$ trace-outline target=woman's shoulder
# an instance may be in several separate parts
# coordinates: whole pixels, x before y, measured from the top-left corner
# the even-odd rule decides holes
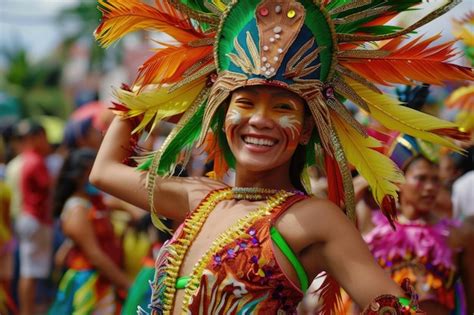
[[[84,210],[88,210],[92,207],[92,203],[86,198],[78,196],[70,196],[72,197],[68,198],[64,205],[63,210],[61,214],[61,218],[63,219],[67,216],[73,211],[74,211],[78,209],[82,211]]]
[[[332,202],[328,200],[315,197],[309,197],[294,204],[283,213],[281,215],[278,221],[278,228],[293,230],[306,231],[305,233],[319,234],[323,234],[332,227],[341,225],[344,226],[351,223],[346,216],[343,210]]]

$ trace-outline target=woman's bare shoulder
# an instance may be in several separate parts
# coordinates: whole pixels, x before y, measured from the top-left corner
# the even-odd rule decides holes
[[[322,240],[331,233],[331,229],[343,227],[350,223],[341,208],[340,208],[332,202],[326,199],[311,197],[295,204],[283,213],[277,223],[277,228],[283,233],[286,231],[292,231],[301,237],[306,239],[311,242],[311,240],[317,241]]]

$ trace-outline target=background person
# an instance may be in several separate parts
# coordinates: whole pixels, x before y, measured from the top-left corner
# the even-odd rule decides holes
[[[132,282],[121,268],[122,256],[120,242],[115,236],[110,217],[110,211],[105,206],[97,189],[89,183],[88,178],[95,156],[95,150],[85,148],[72,150],[66,159],[60,172],[56,186],[54,198],[54,210],[61,213],[61,226],[64,233],[72,244],[72,248],[68,251],[66,259],[66,270],[60,282],[56,298],[49,312],[51,314],[81,314],[96,313],[113,314],[120,309],[116,294],[119,289],[123,298]]]

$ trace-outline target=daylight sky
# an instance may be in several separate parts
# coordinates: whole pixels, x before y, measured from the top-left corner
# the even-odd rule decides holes
[[[75,5],[80,1],[96,1],[94,0],[0,0],[0,48],[7,47],[11,47],[15,45],[22,45],[28,49],[31,57],[35,60],[41,59],[53,50],[61,39],[63,28],[56,25],[54,19],[58,11],[62,8]],[[474,0],[465,0],[445,16],[437,19],[428,26],[423,28],[420,33],[426,33],[433,34],[441,32],[443,36],[450,37],[451,19],[454,17],[461,18],[468,10],[474,10]],[[426,5],[427,10],[439,5],[442,1],[440,0],[431,0]]]

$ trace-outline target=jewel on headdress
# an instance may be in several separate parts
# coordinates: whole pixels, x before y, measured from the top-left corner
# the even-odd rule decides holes
[[[260,7],[259,14],[264,17],[268,16],[269,12],[268,8],[264,7],[262,7],[261,9]]]
[[[324,96],[327,98],[325,99],[334,98],[334,88],[330,86],[329,86],[324,89]]]
[[[287,17],[291,19],[293,19],[296,15],[296,11],[292,9],[287,12]]]

